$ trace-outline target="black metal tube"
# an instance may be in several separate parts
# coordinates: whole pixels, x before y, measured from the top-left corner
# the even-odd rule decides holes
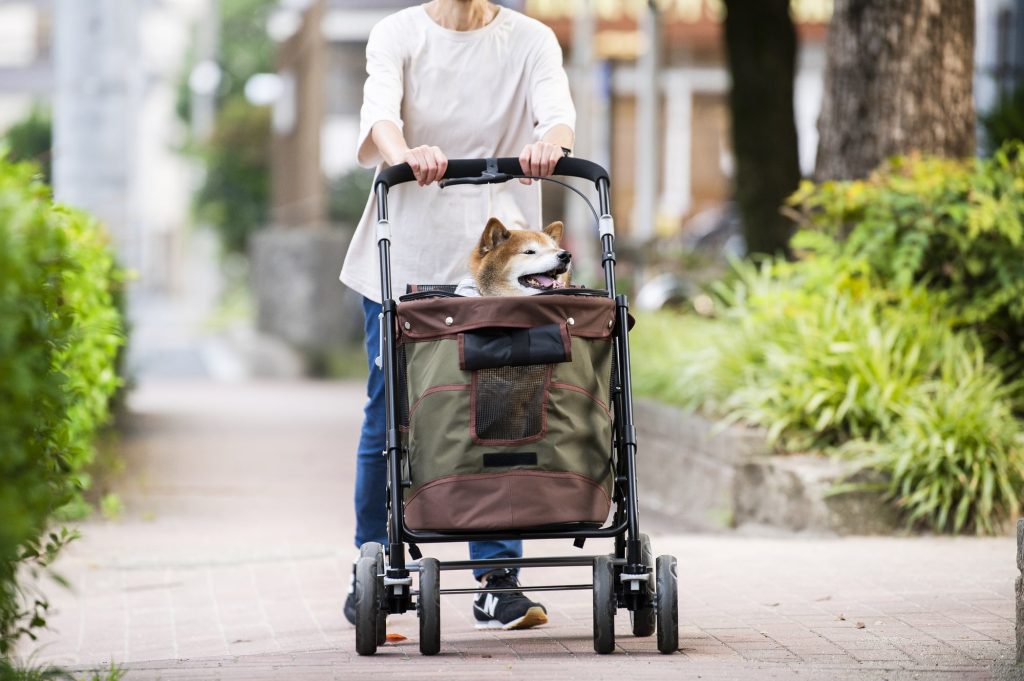
[[[602,264],[605,280],[605,287],[609,297],[614,299],[616,295],[615,286],[615,276],[614,235],[604,233],[601,237],[602,251]],[[601,178],[596,183],[599,201],[599,212],[601,216],[610,215],[609,183],[607,178]]]
[[[445,561],[440,562],[440,570],[462,570],[488,568],[560,567],[592,566],[595,556],[591,555],[567,556],[528,558],[504,558]]]
[[[396,374],[395,333],[396,317],[395,304],[392,297],[390,257],[390,238],[378,236],[382,309],[381,326],[381,368],[384,374],[386,429],[386,451],[388,470],[388,496],[390,512],[388,528],[389,542],[389,570],[405,571],[405,553],[402,538],[403,531],[402,492],[400,482],[400,442],[397,426],[398,403],[395,388],[397,384]],[[387,220],[388,210],[387,197],[387,187],[382,185],[377,187],[377,205],[378,221]]]
[[[414,543],[432,543],[462,541],[481,541],[515,539],[562,539],[589,538],[612,538],[627,531],[628,523],[622,523],[611,527],[586,530],[543,530],[497,531],[488,533],[420,531],[404,528],[402,539]]]
[[[609,298],[615,298],[615,277],[614,268],[615,264],[614,253],[614,237],[607,234],[602,236],[602,265],[604,270],[605,282],[605,288],[608,293]]]
[[[555,591],[586,590],[592,590],[593,584],[574,584],[572,585],[561,585],[539,586],[532,587],[528,586],[519,586],[507,588],[489,589],[470,588],[452,589],[440,589],[441,595],[468,594],[493,593],[503,593]]]
[[[628,332],[628,303],[624,294],[616,297],[617,307],[617,345],[622,392],[621,397],[622,403],[624,447],[628,493],[627,508],[628,539],[627,544],[627,563],[634,565],[642,562],[639,538],[639,515],[637,493],[635,456],[637,447],[635,429],[633,419],[633,409]]]
[[[388,220],[388,202],[387,204],[388,189],[386,185],[380,185],[376,188],[377,208],[377,220]]]

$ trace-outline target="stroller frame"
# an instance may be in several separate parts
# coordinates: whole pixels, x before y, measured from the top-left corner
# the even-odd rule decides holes
[[[439,571],[491,568],[594,566],[594,581],[590,584],[562,584],[514,589],[522,591],[594,590],[594,650],[603,654],[614,650],[614,616],[616,607],[626,607],[633,615],[633,634],[650,637],[657,630],[659,651],[673,653],[678,647],[676,558],[662,555],[655,566],[648,536],[640,534],[636,476],[637,439],[633,418],[628,332],[630,319],[626,295],[616,294],[615,279],[614,224],[610,208],[608,172],[598,164],[577,158],[564,158],[558,161],[553,174],[587,179],[595,184],[599,200],[599,229],[606,294],[615,301],[615,331],[612,337],[615,369],[612,398],[614,479],[613,490],[614,511],[611,524],[581,523],[492,531],[431,531],[410,529],[405,523],[403,489],[411,484],[402,479],[403,444],[399,427],[398,362],[396,345],[398,304],[392,297],[390,256],[391,232],[388,217],[388,191],[392,187],[415,179],[407,163],[390,167],[378,173],[374,185],[377,209],[377,240],[382,298],[380,369],[384,372],[386,419],[388,546],[370,542],[362,546],[355,577],[357,653],[371,655],[384,641],[386,615],[408,612],[415,604],[420,620],[420,651],[431,655],[440,651],[439,594],[498,592],[512,589],[439,589]],[[533,558],[499,558],[440,562],[432,558],[423,558],[417,544],[507,539],[548,539],[571,538],[578,549],[590,538],[614,538],[614,554]],[[441,187],[458,184],[491,185],[527,176],[516,158],[450,160]],[[412,572],[419,572],[419,590],[412,591]]]

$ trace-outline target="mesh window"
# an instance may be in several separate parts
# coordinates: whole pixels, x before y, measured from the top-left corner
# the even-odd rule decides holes
[[[543,406],[546,381],[549,367],[542,365],[483,369],[475,372],[475,427],[477,438],[484,440],[520,440],[539,435],[543,424]]]

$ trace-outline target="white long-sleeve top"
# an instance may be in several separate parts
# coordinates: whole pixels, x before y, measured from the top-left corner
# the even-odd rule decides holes
[[[383,160],[369,133],[376,122],[390,121],[401,129],[410,148],[425,144],[439,147],[448,158],[518,157],[524,146],[541,138],[557,124],[575,127],[575,114],[559,46],[552,30],[538,21],[503,7],[486,27],[468,32],[445,29],[431,19],[422,5],[390,15],[373,27],[366,46],[367,72],[356,157],[361,166],[383,168]],[[468,258],[488,219],[494,215],[509,227],[540,229],[540,182],[527,186],[515,181],[498,185],[438,187],[406,183],[389,191],[389,219],[392,231],[391,254],[393,296],[402,295],[408,283],[456,283],[468,273]],[[381,294],[376,238],[376,202],[371,193],[346,255],[340,278],[345,285],[380,303]]]

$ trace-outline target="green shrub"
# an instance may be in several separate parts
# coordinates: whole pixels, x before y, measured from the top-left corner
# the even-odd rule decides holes
[[[762,426],[782,451],[820,450],[853,458],[860,465],[888,474],[887,495],[906,512],[909,521],[942,530],[990,532],[1020,509],[1016,490],[1024,489],[1024,429],[1011,410],[1010,389],[998,369],[985,362],[981,341],[971,329],[957,330],[946,316],[943,296],[916,285],[899,294],[872,286],[856,266],[819,256],[796,263],[769,261],[758,266],[737,263],[737,277],[716,286],[718,318],[712,321],[688,315],[643,315],[633,336],[634,382],[638,393],[718,415],[726,421]]]
[[[275,0],[220,0],[217,4],[219,22],[217,62],[223,72],[217,93],[217,114],[212,134],[209,140],[189,140],[185,149],[201,159],[207,171],[195,197],[196,218],[216,230],[225,253],[245,253],[250,235],[267,225],[270,197],[270,164],[271,112],[269,107],[254,107],[244,97],[244,86],[252,75],[274,71],[275,46],[267,34],[267,21],[276,4]],[[192,96],[187,77],[195,64],[194,46],[179,84],[177,111],[184,122],[190,123]]]
[[[108,399],[119,383],[114,360],[122,341],[121,318],[112,300],[112,289],[120,283],[111,251],[98,224],[83,213],[53,204],[47,187],[35,178],[35,166],[0,161],[0,405],[0,546],[0,654],[8,651],[18,637],[43,623],[47,601],[39,594],[27,596],[16,584],[19,567],[45,567],[72,536],[66,532],[46,532],[49,520],[58,509],[75,499],[88,482],[84,471],[93,456],[93,436],[108,416]]]
[[[952,321],[973,326],[982,334],[990,350],[1000,349],[1012,356],[1001,358],[1014,363],[1024,351],[1024,142],[1007,143],[991,159],[962,161],[936,158],[899,158],[891,160],[865,181],[804,183],[790,201],[803,213],[805,231],[795,237],[793,246],[844,261],[864,262],[872,279],[880,286],[899,291],[919,282],[944,294]]]
[[[227,251],[245,253],[250,234],[266,226],[268,218],[270,187],[269,175],[271,115],[269,109],[254,107],[239,96],[229,100],[218,115],[213,136],[202,152],[206,165],[206,178],[196,197],[197,218],[219,231],[222,245]]]
[[[4,134],[3,143],[7,148],[7,155],[10,161],[30,161],[38,164],[42,171],[44,181],[50,184],[52,163],[52,118],[48,111],[36,105],[31,111],[28,117],[10,126]]]
[[[1002,96],[993,108],[980,118],[986,133],[988,150],[995,150],[1012,140],[1024,141],[1024,84],[1020,84],[1012,93]]]
[[[373,179],[373,172],[362,168],[355,168],[345,173],[332,181],[329,186],[328,216],[331,221],[354,227],[360,220],[369,196]]]

